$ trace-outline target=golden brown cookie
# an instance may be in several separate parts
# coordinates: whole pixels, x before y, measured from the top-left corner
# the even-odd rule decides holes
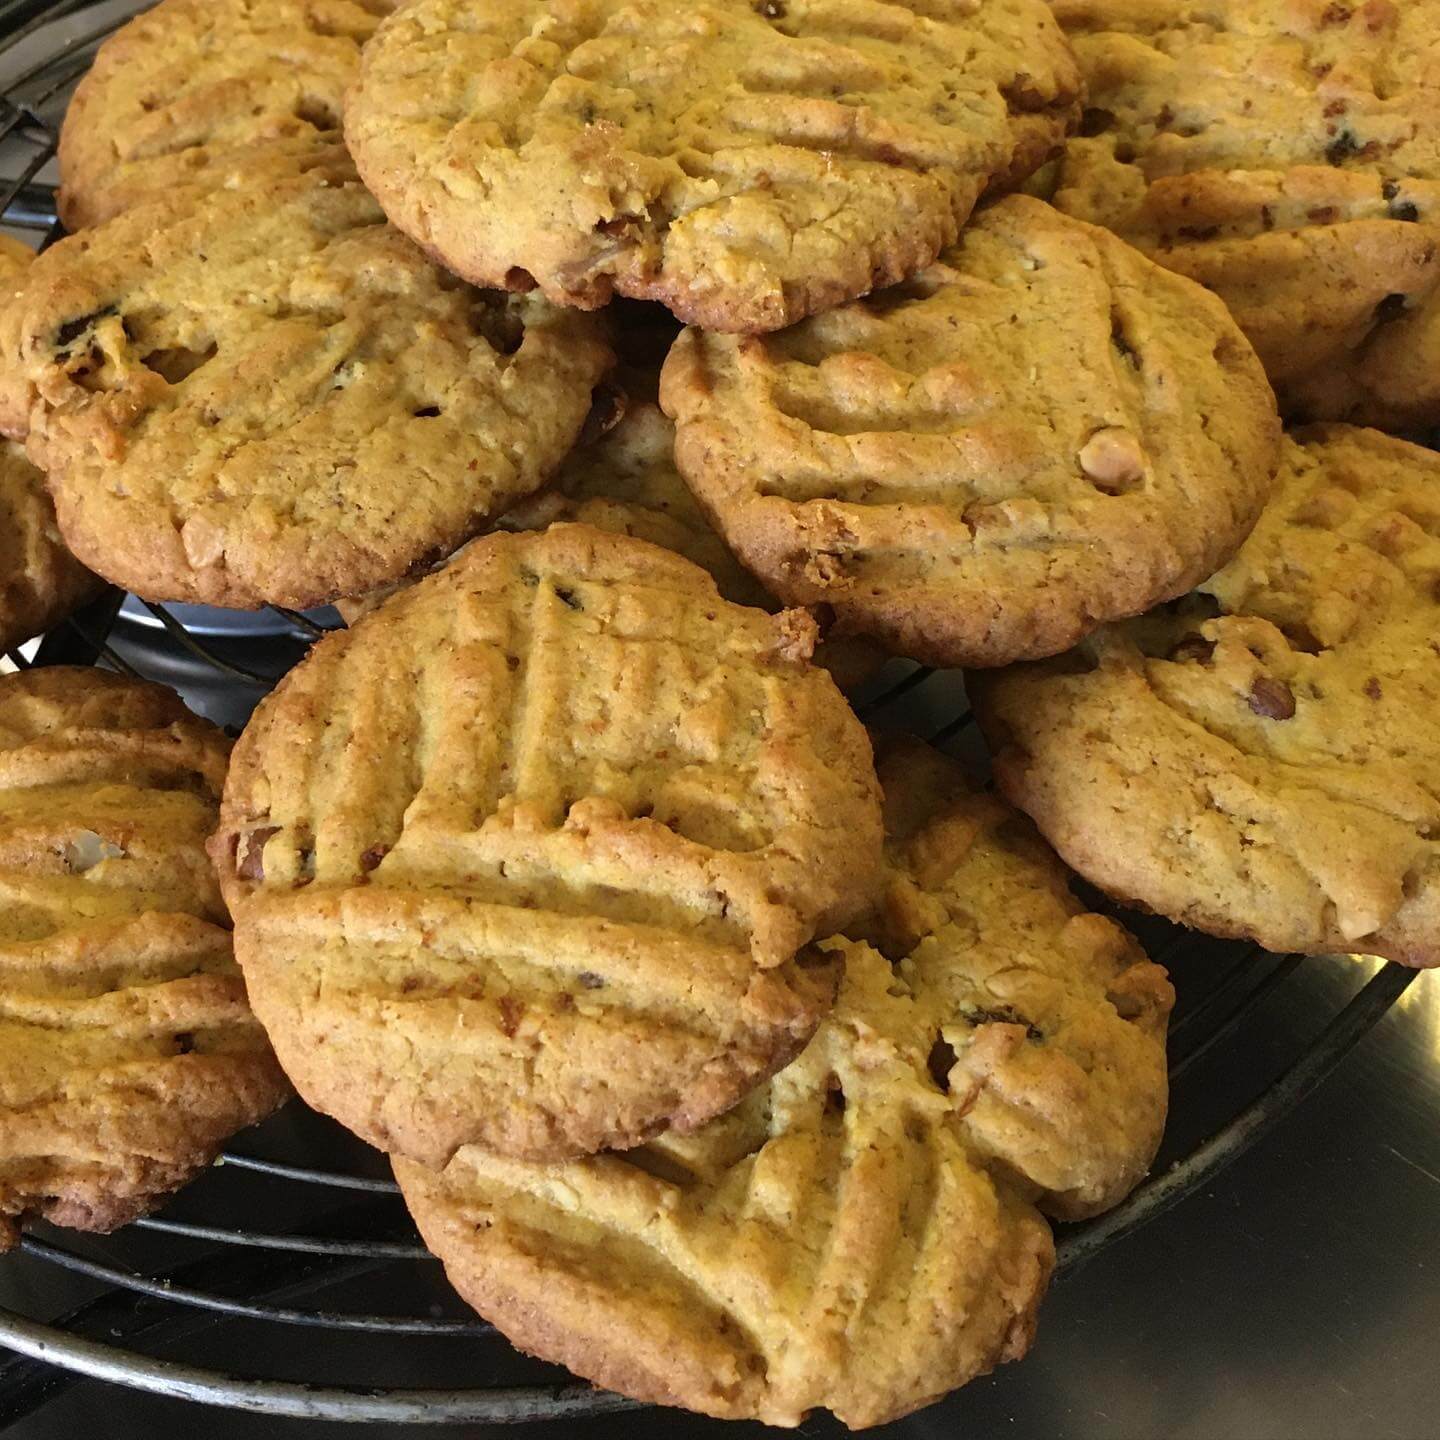
[[[723,597],[733,603],[769,609],[777,608],[767,591],[738,561],[706,519],[674,465],[674,427],[657,405],[654,377],[625,377],[627,392],[622,417],[601,439],[572,451],[551,485],[508,511],[497,524],[511,531],[541,530],[554,523],[582,523],[611,533],[627,534],[678,553],[710,573]]]
[[[720,330],[769,331],[913,273],[951,242],[985,188],[1019,180],[1051,155],[1079,113],[1073,59],[1042,0],[976,0],[961,7],[876,5],[841,0],[416,0],[383,24],[364,53],[360,82],[346,100],[346,136],[368,184],[396,224],[460,274],[480,284],[539,288],[555,302],[595,309],[616,293],[660,301],[689,322]]]
[[[662,403],[677,422],[676,463],[740,559],[787,603],[832,607],[838,633],[867,633],[894,651],[931,664],[989,666],[1061,651],[1105,619],[1131,615],[1186,590],[1229,558],[1249,530],[1269,490],[1279,436],[1273,400],[1255,355],[1217,300],[1101,232],[1028,197],[1014,196],[982,212],[939,262],[907,283],[770,336],[745,339],[688,330],[669,354],[662,379]]]
[[[338,147],[260,146],[226,169],[226,183],[186,188],[55,245],[36,262],[0,333],[0,364],[24,383],[20,408],[30,415],[29,453],[48,473],[61,528],[72,550],[101,575],[146,597],[248,607],[267,602],[304,607],[372,589],[450,551],[546,478],[576,439],[610,357],[593,320],[530,298],[476,291],[455,281],[388,225]]]
[[[0,439],[0,651],[8,650],[47,630],[99,593],[103,583],[73,558],[59,536],[53,503],[46,489],[44,475],[29,463],[21,446]],[[35,256],[29,247],[7,235],[0,235],[0,296],[4,296],[22,280]]]
[[[675,551],[710,573],[725,599],[775,612],[780,606],[762,584],[741,565],[706,517],[679,474],[674,461],[675,428],[658,406],[654,377],[643,377],[631,392],[622,420],[596,444],[573,451],[552,485],[512,509],[496,523],[503,529],[540,530],[553,523],[574,522],[641,539]],[[842,689],[851,689],[874,677],[887,658],[883,649],[863,636],[823,637],[815,648],[814,662],[830,672]]]
[[[1371,431],[1333,425],[1300,432],[1287,443],[1277,494],[1236,559],[1185,602],[1140,620],[1101,631],[1071,656],[973,680],[977,714],[995,753],[998,782],[1075,869],[1110,893],[1212,934],[1248,939],[1276,951],[1360,951],[1422,966],[1440,963],[1440,663],[1440,456]]]
[[[34,249],[14,237],[0,231],[0,308],[9,303],[18,292],[35,257]],[[23,385],[16,376],[5,374],[0,360],[0,435],[23,440],[28,425],[23,396]]]
[[[466,1146],[439,1172],[396,1158],[395,1173],[417,1225],[459,1293],[519,1347],[627,1396],[713,1415],[794,1427],[812,1408],[825,1407],[854,1429],[877,1424],[915,1410],[1028,1349],[1054,1259],[1052,1237],[1039,1212],[972,1150],[926,1063],[931,1036],[915,989],[869,946],[830,942],[846,964],[838,1006],[801,1055],[758,1092],[693,1136],[663,1135],[641,1150],[550,1165],[525,1164]]]
[[[0,232],[0,285],[8,287],[11,281],[19,281],[22,277],[35,257],[34,250],[16,237]]]
[[[891,960],[864,943],[829,942],[847,961],[838,1005],[797,1059],[733,1110],[688,1137],[665,1133],[640,1150],[550,1165],[525,1164],[464,1147],[440,1174],[401,1160],[394,1167],[419,1228],[459,1292],[519,1346],[624,1394],[721,1416],[794,1426],[813,1408],[827,1407],[853,1428],[880,1423],[918,1408],[1027,1348],[1052,1260],[1051,1240],[1033,1202],[1065,1216],[1089,1213],[1117,1200],[1143,1172],[1156,1145],[1165,1110],[1164,1030],[1173,994],[1163,974],[1115,924],[1085,912],[1068,894],[1064,874],[1021,817],[971,787],[954,765],[917,742],[881,742],[890,868],[885,898],[868,926]]]
[[[931,1070],[950,1096],[961,1129],[972,1149],[997,1165],[1050,1215],[1073,1221],[1117,1204],[1144,1176],[1159,1144],[1167,1111],[1166,1029],[1175,997],[1165,973],[1116,922],[1087,910],[1070,892],[1068,875],[1023,815],[978,788],[959,765],[927,746],[902,736],[877,739],[877,768],[885,799],[887,885],[880,907],[860,932],[897,966],[936,1018]]]
[[[8,650],[52,627],[100,592],[104,584],[73,557],[60,539],[52,501],[45,488],[44,476],[30,464],[21,447],[10,440],[0,441],[0,651]]]
[[[395,0],[166,0],[128,22],[102,45],[69,104],[60,138],[60,217],[70,231],[100,223],[132,205],[204,175],[225,152],[257,141],[338,139],[344,91],[358,74],[360,50]]]
[[[77,1229],[108,1231],[146,1212],[209,1165],[225,1138],[276,1109],[289,1090],[247,1002],[231,951],[226,914],[205,854],[225,773],[228,742],[164,689],[93,670],[42,668],[0,678],[0,1250],[16,1243],[19,1221],[31,1215]]]
[[[465,1142],[542,1160],[639,1142],[667,1124],[693,1130],[796,1054],[833,1002],[836,961],[803,948],[869,904],[877,881],[881,814],[868,741],[828,676],[807,663],[815,628],[804,614],[769,615],[722,601],[711,578],[682,558],[642,542],[568,524],[539,534],[496,534],[313,651],[262,706],[237,747],[214,853],[237,923],[237,950],[255,1006],[300,1093],[374,1144],[438,1166]]]
[[[1284,410],[1300,416],[1399,426],[1440,424],[1440,84],[1432,60],[1440,41],[1440,0],[1274,3],[1270,0],[1164,0],[1055,0],[1054,9],[1074,42],[1090,91],[1085,123],[1057,169],[1055,203],[1078,217],[1107,226],[1168,267],[1197,279],[1225,300],[1265,363]]]

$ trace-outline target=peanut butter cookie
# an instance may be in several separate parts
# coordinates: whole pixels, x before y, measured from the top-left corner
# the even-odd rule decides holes
[[[679,475],[674,462],[674,427],[656,403],[656,374],[629,372],[621,376],[623,414],[603,436],[572,451],[550,486],[511,509],[496,522],[497,528],[515,531],[542,530],[555,523],[581,523],[612,533],[629,535],[674,551],[710,573],[724,599],[773,611],[781,608],[765,588],[740,564],[711,525]],[[822,638],[815,651],[814,662],[829,670],[842,688],[851,688],[874,676],[886,658],[883,650],[863,637]],[[390,591],[339,604],[347,623],[374,608]]]
[[[18,283],[35,257],[35,251],[22,241],[8,234],[0,233],[0,293],[8,297],[13,282]]]
[[[721,1112],[799,1051],[834,1000],[837,960],[805,948],[868,905],[878,882],[881,812],[867,738],[828,676],[808,663],[815,625],[803,614],[769,615],[722,601],[708,575],[667,550],[579,525],[560,525],[540,534],[495,534],[345,631],[321,642],[260,709],[237,747],[214,853],[237,922],[237,949],[254,1004],[301,1095],[376,1145],[440,1166],[465,1142],[540,1160],[639,1143],[667,1124],[690,1130]]]
[[[528,298],[475,291],[443,272],[383,219],[340,147],[254,146],[219,185],[186,187],[55,245],[38,259],[0,325],[0,363],[29,420],[28,451],[48,474],[62,532],[75,555],[107,579],[149,598],[252,608],[266,602],[303,607],[370,590],[449,552],[548,477],[578,435],[610,356],[592,319]]]
[[[996,1162],[1049,1214],[1072,1221],[1116,1205],[1146,1173],[1163,1133],[1168,1095],[1165,1038],[1174,995],[1165,973],[1118,923],[1087,910],[1069,891],[1069,876],[1024,816],[980,789],[961,767],[928,746],[901,736],[878,738],[877,767],[885,798],[887,884],[881,903],[867,925],[852,929],[889,957],[933,1009],[936,1038],[930,1054],[931,1071],[948,1093],[971,1149]]]
[[[0,651],[10,649],[52,627],[102,591],[104,584],[73,557],[60,539],[52,501],[45,488],[44,476],[30,464],[21,447],[12,441],[0,441]]]
[[[103,44],[69,104],[61,133],[59,211],[71,232],[104,221],[127,207],[203,175],[228,151],[260,141],[338,139],[344,90],[358,75],[361,48],[395,0],[166,0],[130,21]]]
[[[0,232],[0,313],[16,296],[35,257],[35,251],[29,246],[12,236]],[[23,381],[17,376],[7,373],[0,362],[0,434],[23,441],[28,425]]]
[[[394,1171],[421,1233],[461,1295],[520,1348],[623,1394],[719,1417],[795,1427],[814,1408],[825,1407],[854,1429],[903,1416],[1028,1349],[1054,1260],[1051,1232],[1036,1209],[972,1149],[926,1062],[933,1032],[917,989],[869,946],[828,941],[846,970],[838,1004],[800,1057],[737,1107],[689,1137],[668,1132],[641,1150],[549,1165],[525,1164],[467,1145],[440,1172],[397,1158]]]
[[[977,712],[994,750],[999,783],[1074,868],[1108,892],[1215,935],[1244,938],[1276,951],[1372,953],[1421,967],[1440,963],[1440,668],[1440,456],[1370,430],[1331,426],[1300,432],[1287,444],[1277,494],[1238,557],[1187,600],[1152,616],[1101,631],[1070,656],[973,680]]]
[[[76,560],[62,542],[43,474],[30,464],[19,444],[0,440],[0,651],[8,650],[45,631],[99,593],[103,584]],[[28,247],[6,235],[0,237],[0,306],[22,280],[35,254]]]
[[[463,1147],[440,1174],[399,1159],[394,1168],[419,1227],[460,1293],[519,1346],[627,1395],[720,1416],[795,1426],[812,1408],[827,1407],[850,1427],[872,1426],[914,1410],[1028,1348],[1054,1252],[1036,1204],[1072,1216],[1111,1204],[1137,1180],[1154,1152],[1165,1110],[1164,1030],[1173,995],[1164,975],[1114,923],[1086,913],[1067,893],[1065,875],[1022,817],[974,790],[952,764],[917,742],[881,742],[890,871],[885,897],[866,927],[890,958],[865,943],[825,942],[846,960],[838,1005],[797,1059],[735,1108],[691,1135],[663,1134],[638,1151],[537,1166]]]
[[[233,958],[224,908],[205,854],[225,773],[228,744],[219,731],[189,715],[177,698],[159,688],[92,670],[43,668],[0,678],[0,1251],[17,1241],[19,1221],[31,1215],[77,1229],[108,1231],[146,1212],[207,1166],[228,1136],[275,1110],[289,1090],[247,1001]]]
[[[555,302],[595,309],[616,293],[659,301],[689,322],[720,330],[769,331],[913,273],[951,242],[984,189],[1020,180],[1053,153],[1079,113],[1073,57],[1042,0],[976,0],[961,7],[873,5],[842,0],[416,0],[386,21],[364,52],[360,82],[346,100],[345,133],[368,184],[398,227],[475,283],[539,288]]]
[[[1222,297],[1256,346],[1287,414],[1400,427],[1440,424],[1440,83],[1432,60],[1440,41],[1440,0],[1272,3],[1268,0],[1164,0],[1055,0],[1054,8],[1077,48],[1090,98],[1082,131],[1059,164],[1054,201],[1068,212],[1113,230],[1171,269],[1195,278]]]
[[[1105,232],[1072,220],[1037,200],[1016,195],[982,212],[938,263],[906,283],[768,337],[740,338],[688,330],[672,349],[662,376],[662,403],[677,422],[676,459],[681,471],[740,559],[787,603],[831,606],[839,633],[866,633],[898,653],[936,665],[990,666],[1061,651],[1104,620],[1132,615],[1188,589],[1235,553],[1269,492],[1280,434],[1273,401],[1257,359],[1221,304],[1197,285],[1164,271]]]

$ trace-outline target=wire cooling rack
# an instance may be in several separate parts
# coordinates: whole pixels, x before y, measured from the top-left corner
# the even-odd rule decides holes
[[[24,1306],[0,1306],[0,1429],[30,1413],[83,1375],[196,1402],[283,1416],[362,1422],[449,1424],[563,1419],[631,1405],[520,1357],[455,1299],[414,1231],[381,1156],[297,1103],[265,1125],[238,1138],[219,1164],[160,1214],[103,1239],[36,1227],[0,1269],[5,1295],[23,1294]],[[1172,1124],[1154,1175],[1122,1205],[1094,1222],[1058,1228],[1059,1277],[1204,1185],[1302,1101],[1396,1002],[1416,973],[1395,965],[1335,958],[1302,963],[1333,968],[1327,1004],[1308,1043],[1277,1059],[1272,1077],[1246,1103],[1216,1106],[1215,1074],[1253,1034],[1303,961],[1212,940],[1133,914],[1120,916],[1171,971],[1180,997],[1171,1034]],[[276,609],[246,620],[136,601],[111,592],[46,638],[32,654],[10,653],[13,665],[94,664],[174,685],[203,713],[232,727],[328,627],[324,619]],[[62,103],[100,41],[140,7],[94,0],[0,0],[0,67],[13,76],[0,99],[0,150],[12,178],[0,181],[0,217],[6,225],[54,234],[54,196],[43,175],[55,152]],[[894,662],[855,699],[868,722],[910,729],[955,752],[981,754],[959,677]],[[323,1375],[286,1358],[282,1337],[297,1328],[326,1332]],[[270,1375],[235,1374],[212,1357],[228,1353],[278,1357]],[[475,1383],[464,1389],[417,1389],[403,1382],[419,1373],[461,1373]]]

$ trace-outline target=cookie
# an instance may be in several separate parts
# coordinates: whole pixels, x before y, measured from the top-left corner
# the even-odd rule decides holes
[[[0,441],[0,651],[12,649],[55,625],[99,593],[104,585],[71,555],[59,537],[53,504],[46,490],[43,475],[30,464],[20,446],[11,441]]]
[[[801,1055],[759,1092],[691,1137],[666,1134],[639,1151],[547,1165],[525,1164],[467,1145],[440,1172],[397,1158],[394,1172],[421,1234],[459,1293],[519,1347],[624,1395],[720,1417],[792,1426],[823,1405],[853,1429],[878,1424],[917,1409],[1028,1349],[1054,1260],[1052,1237],[1039,1212],[971,1149],[926,1063],[930,1037],[923,1005],[910,984],[869,946],[835,944],[846,971],[837,1008]]]
[[[255,1007],[301,1095],[375,1145],[439,1166],[463,1143],[542,1160],[638,1143],[667,1124],[690,1130],[728,1107],[799,1051],[833,1001],[837,961],[805,947],[868,905],[878,876],[881,814],[867,738],[827,675],[807,664],[815,626],[804,614],[769,615],[722,601],[711,578],[679,556],[636,540],[568,524],[537,534],[494,534],[346,631],[323,640],[262,706],[237,747],[213,853],[236,918],[237,950]]]
[[[416,0],[385,22],[365,50],[359,83],[347,98],[344,132],[365,179],[397,226],[474,283],[538,288],[555,302],[595,309],[617,294],[660,301],[690,323],[727,331],[768,331],[910,275],[952,242],[981,192],[1020,180],[1053,153],[1078,114],[1078,83],[1072,56],[1042,0],[977,0],[963,7],[868,7],[845,0],[558,0]]]
[[[0,310],[15,297],[36,254],[30,247],[14,237],[0,232]],[[28,424],[23,395],[23,384],[17,384],[18,377],[6,374],[0,367],[0,435],[18,439],[24,438]]]
[[[739,558],[788,604],[830,606],[839,632],[871,635],[891,650],[934,665],[991,666],[1062,651],[1103,620],[1132,615],[1186,590],[1229,558],[1248,532],[1269,490],[1279,435],[1273,400],[1255,355],[1217,300],[1102,232],[1064,216],[1038,200],[1015,195],[982,212],[935,265],[903,285],[812,319],[778,335],[743,339],[690,330],[681,337],[664,366],[661,403],[677,422],[676,460],[682,473]]]
[[[510,510],[496,522],[498,528],[515,531],[542,530],[554,523],[580,523],[613,533],[629,535],[674,551],[710,573],[725,600],[773,611],[780,608],[766,590],[733,556],[694,500],[674,465],[674,427],[655,403],[656,376],[631,372],[624,376],[623,414],[611,429],[593,443],[579,446],[565,461],[552,484]],[[815,649],[814,662],[829,670],[842,688],[851,688],[873,677],[884,662],[884,652],[861,636],[822,640]],[[376,606],[389,591],[343,603],[339,607],[348,624]]]
[[[1056,0],[1055,10],[1074,42],[1090,91],[1085,123],[1057,169],[1055,202],[1069,213],[1112,229],[1168,267],[1196,279],[1222,296],[1263,359],[1285,412],[1301,417],[1401,426],[1440,424],[1440,89],[1430,60],[1440,39],[1440,2],[1338,4],[1317,0],[1282,7],[1256,0],[1136,4],[1129,0]]]
[[[44,475],[29,463],[20,445],[0,440],[0,651],[11,649],[52,627],[101,591],[101,582],[74,559],[60,539],[52,502],[46,490]],[[35,255],[29,247],[11,237],[0,234],[0,295],[21,281]]]
[[[394,8],[393,0],[166,0],[133,19],[103,43],[71,99],[61,131],[59,213],[70,232],[102,222],[128,207],[202,175],[229,150],[260,141],[338,139],[344,90],[358,75],[360,50],[382,17]]]
[[[573,451],[550,486],[511,509],[497,524],[514,531],[541,530],[553,523],[581,523],[608,532],[630,535],[680,554],[712,575],[722,597],[736,604],[772,609],[777,607],[762,585],[735,559],[696,503],[674,465],[674,428],[656,402],[654,377],[627,377],[624,413],[614,427],[593,444]]]
[[[538,296],[508,297],[470,289],[437,268],[384,220],[339,147],[257,147],[216,186],[190,186],[59,243],[38,259],[0,326],[0,355],[12,393],[4,408],[29,414],[28,452],[48,474],[62,532],[74,553],[106,579],[153,600],[179,600],[245,608],[268,602],[303,608],[385,584],[453,549],[549,476],[578,434],[611,356],[591,318],[555,309]]]
[[[640,1150],[541,1167],[462,1148],[441,1174],[401,1160],[394,1170],[421,1231],[460,1293],[520,1347],[628,1395],[721,1416],[794,1426],[813,1408],[827,1407],[852,1427],[874,1425],[916,1409],[1027,1348],[1053,1257],[1035,1201],[1060,1214],[1092,1213],[1130,1188],[1152,1155],[1165,1109],[1164,1029],[1173,994],[1163,974],[1115,924],[1085,912],[1067,893],[1064,873],[1021,816],[974,789],[952,763],[915,741],[880,743],[890,880],[868,930],[890,959],[867,943],[826,942],[846,957],[846,974],[836,1008],[798,1058],[739,1106],[688,1137],[665,1133]]]
[[[1187,600],[1145,619],[1101,631],[1073,654],[1047,664],[974,678],[973,695],[1005,795],[1028,812],[1065,861],[1109,893],[1215,935],[1247,939],[1277,952],[1366,952],[1414,965],[1440,964],[1440,733],[1432,720],[1440,704],[1440,455],[1369,430],[1332,425],[1300,432],[1287,443],[1276,495],[1238,557]]]
[[[218,730],[190,716],[177,698],[158,687],[87,669],[39,668],[0,678],[0,1221],[0,1251],[16,1243],[20,1221],[32,1216],[81,1230],[108,1231],[148,1211],[207,1167],[227,1137],[272,1112],[289,1091],[249,1006],[231,951],[225,911],[205,854],[225,772],[228,743]]]
[[[1164,972],[1116,922],[1087,910],[1069,890],[1069,876],[1023,815],[979,788],[962,767],[929,747],[901,736],[877,740],[877,768],[885,799],[887,885],[873,918],[856,931],[893,962],[930,1010],[936,1035],[930,1054],[931,1070],[946,1090],[969,1149],[1003,1172],[1052,1216],[1073,1221],[1107,1210],[1130,1192],[1147,1171],[1163,1133],[1168,1099],[1166,1032],[1175,994]]]

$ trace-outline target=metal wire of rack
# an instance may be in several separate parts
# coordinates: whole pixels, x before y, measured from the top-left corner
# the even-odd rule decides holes
[[[367,1369],[373,1350],[349,1367],[367,1380],[263,1378],[162,1356],[198,1344],[221,1325],[319,1329],[332,1338],[459,1346],[462,1366],[476,1375],[513,1371],[518,1362],[497,1333],[452,1300],[373,1152],[295,1104],[289,1114],[246,1137],[168,1210],[103,1241],[39,1228],[23,1238],[18,1265],[33,1267],[39,1316],[0,1306],[0,1426],[27,1415],[83,1376],[149,1392],[270,1415],[361,1422],[445,1424],[563,1419],[629,1407],[633,1402],[561,1378],[463,1388],[421,1389],[375,1383]],[[223,697],[219,718],[235,722],[328,627],[310,616],[275,609],[257,639],[219,637],[161,605],[130,603],[113,591],[42,640],[33,654],[9,653],[13,665],[95,664],[177,685],[190,696]],[[1117,1209],[1089,1223],[1057,1227],[1058,1275],[1070,1277],[1091,1257],[1199,1189],[1290,1113],[1384,1016],[1415,978],[1415,971],[1388,964],[1347,974],[1332,1017],[1248,1102],[1178,1148],[1169,1141],[1154,1175]],[[26,44],[39,47],[0,94],[0,147],[18,154],[12,179],[0,181],[0,222],[55,234],[54,196],[41,175],[58,148],[58,107],[102,39],[137,11],[85,0],[0,0],[0,65]],[[1302,962],[1129,917],[1154,957],[1174,972],[1181,998],[1171,1036],[1172,1115],[1205,1110],[1195,1075],[1223,1058]],[[902,724],[950,750],[979,749],[959,678],[894,661],[856,700],[861,717],[882,725]],[[56,1315],[48,1277],[85,1296]],[[375,1311],[376,1294],[415,1296],[408,1313]],[[56,27],[92,8],[110,12],[99,24]]]

